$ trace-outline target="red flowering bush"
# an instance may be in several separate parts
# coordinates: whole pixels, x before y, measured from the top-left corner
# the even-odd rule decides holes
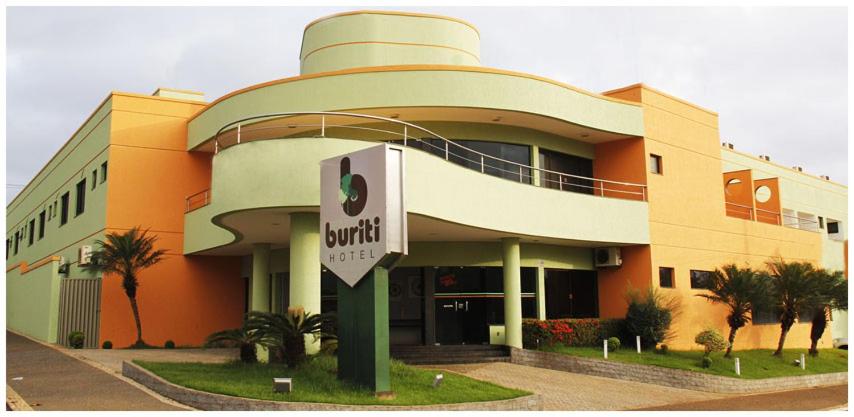
[[[545,320],[527,319],[523,320],[523,347],[533,349],[543,346],[550,346],[556,344],[562,344],[568,346],[599,346],[602,340],[612,336],[618,336],[618,330],[621,326],[620,320],[591,318],[589,319],[561,319]]]

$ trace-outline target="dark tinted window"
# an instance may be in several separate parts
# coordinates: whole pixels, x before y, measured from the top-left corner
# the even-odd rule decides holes
[[[35,219],[31,219],[29,223],[29,225],[28,246],[33,244],[34,243],[35,231]]]
[[[420,149],[445,159],[447,154],[447,160],[456,164],[491,175],[523,183],[532,183],[532,173],[529,167],[531,163],[531,153],[530,146],[496,142],[469,140],[454,140],[446,146],[445,142],[439,139],[423,139],[419,141],[413,140],[407,140],[407,146]],[[482,160],[480,153],[505,161],[499,161],[485,156]],[[398,140],[390,141],[402,145],[404,141]]]
[[[709,278],[711,273],[708,271],[695,270],[691,270],[690,273],[691,288],[696,289],[707,289],[709,285]]]
[[[541,149],[539,156],[540,168],[545,170],[577,176],[591,178],[593,175],[593,161],[589,159],[547,150]],[[540,183],[543,187],[558,189],[582,193],[593,194],[594,190],[594,185],[592,180],[565,176],[553,173],[542,173]]]
[[[85,209],[86,180],[85,179],[77,183],[76,190],[76,199],[75,216],[79,215],[83,213]]]
[[[68,220],[69,200],[69,193],[67,192],[61,196],[60,203],[61,203],[60,220],[60,225],[66,224]]]
[[[834,221],[832,222],[827,222],[827,230],[828,234],[832,234],[839,233],[839,223]]]
[[[659,273],[660,287],[665,288],[673,288],[673,283],[674,269],[667,267],[659,267]]]
[[[45,232],[46,212],[43,210],[39,215],[39,231],[38,238],[41,239],[44,237]]]
[[[781,314],[781,310],[774,308],[767,308],[763,309],[754,309],[752,312],[752,320],[751,320],[753,324],[775,324],[780,322],[779,319]]]

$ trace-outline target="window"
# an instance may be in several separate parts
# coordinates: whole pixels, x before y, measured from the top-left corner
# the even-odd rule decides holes
[[[44,236],[45,232],[46,213],[43,209],[39,215],[39,228],[38,237],[40,241]]]
[[[690,270],[690,275],[691,289],[707,289],[709,286],[709,280],[711,272],[707,271],[695,270]]]
[[[17,255],[18,253],[19,248],[20,232],[16,232],[15,234],[14,241],[14,254]]]
[[[91,189],[94,190],[96,186],[97,178],[97,169],[92,171],[91,182]]]
[[[550,171],[565,173],[588,178],[593,177],[593,161],[589,159],[547,150],[540,148],[539,157],[540,168]],[[592,180],[563,176],[548,172],[542,172],[540,179],[540,184],[544,187],[564,190],[582,193],[593,194],[595,188]]]
[[[828,234],[834,234],[839,233],[839,223],[835,221],[829,221],[827,224],[827,230]]]
[[[34,243],[35,231],[35,219],[31,219],[29,223],[29,225],[28,246],[30,246]]]
[[[52,218],[53,210],[52,211],[53,207],[52,204],[49,204],[47,207],[48,214],[47,215],[48,220]]]
[[[76,188],[76,198],[75,217],[83,213],[85,209],[86,180],[84,179],[77,183]]]
[[[663,170],[662,157],[654,154],[650,154],[650,172],[656,174],[663,175]]]
[[[107,170],[108,164],[107,166],[107,161],[106,161],[101,164],[101,181],[99,182],[104,183],[107,179]]]
[[[775,324],[780,322],[781,311],[774,307],[758,310],[754,309],[751,314],[752,316],[751,322],[754,324]]]
[[[819,216],[818,219],[819,223],[819,227],[820,229],[824,229],[824,218],[821,216]]]
[[[669,267],[659,267],[659,275],[660,287],[665,288],[673,288],[673,281],[674,269]]]
[[[6,241],[6,259],[8,260],[10,252],[11,241],[12,240],[7,238]]]
[[[66,224],[68,220],[69,200],[69,192],[65,192],[61,197],[60,202],[61,200],[60,222],[60,226]]]
[[[58,207],[57,202],[55,199],[53,206],[53,217],[56,217],[58,211]]]

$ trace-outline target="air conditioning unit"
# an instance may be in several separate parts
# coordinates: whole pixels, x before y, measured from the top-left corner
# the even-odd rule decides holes
[[[92,253],[92,245],[84,245],[79,248],[78,255],[78,265],[81,266],[89,265],[91,263]]]
[[[594,251],[594,263],[596,267],[613,267],[620,266],[622,263],[621,253],[619,247],[610,247],[606,248],[596,248]]]

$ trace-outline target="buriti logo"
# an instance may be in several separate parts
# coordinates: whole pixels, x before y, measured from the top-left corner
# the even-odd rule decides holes
[[[338,200],[344,213],[351,217],[356,217],[364,210],[368,201],[368,189],[366,179],[361,175],[351,173],[350,159],[345,157],[340,160],[340,177]],[[380,217],[374,217],[373,221],[369,219],[359,219],[357,225],[332,230],[329,222],[325,222],[325,243],[328,248],[343,247],[357,243],[361,244],[366,243],[380,242]],[[347,258],[343,251],[341,262]],[[373,258],[372,250],[369,257]]]

